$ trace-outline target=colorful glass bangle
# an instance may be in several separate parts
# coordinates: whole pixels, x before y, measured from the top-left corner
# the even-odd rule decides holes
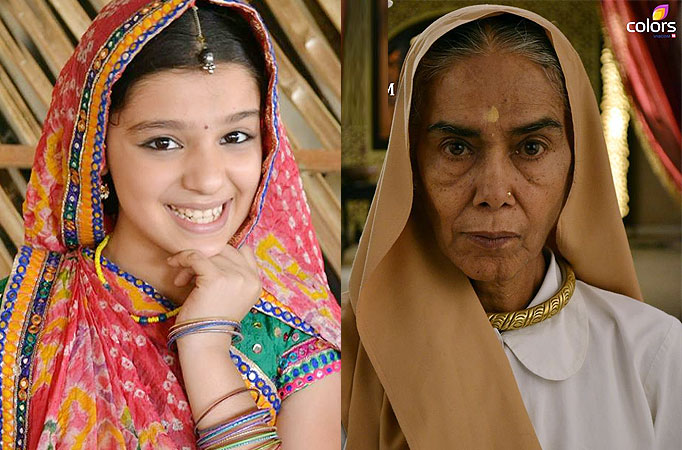
[[[238,330],[234,330],[232,327],[218,326],[208,324],[203,326],[188,327],[173,331],[169,333],[168,338],[171,339],[179,335],[185,335],[205,331],[217,332],[220,331],[228,332],[236,334],[241,334]]]
[[[271,441],[272,442],[267,442],[260,446],[253,449],[254,450],[270,450],[268,449],[276,450],[280,448],[282,442],[280,438],[278,438]]]
[[[229,325],[233,327],[238,331],[241,330],[242,324],[235,320],[230,319],[223,317],[203,317],[199,319],[186,320],[182,322],[178,322],[170,328],[171,331],[180,328],[187,326],[194,325],[207,322],[214,323],[219,323],[225,325]]]
[[[209,436],[205,436],[198,440],[197,441],[197,445],[202,446],[210,446],[227,441],[245,433],[250,432],[267,427],[268,421],[262,419],[262,418],[255,421],[252,421],[238,428],[234,428],[230,430],[224,430],[220,429],[213,433]]]
[[[225,445],[219,444],[219,446],[209,447],[205,450],[228,450],[247,445],[254,444],[265,441],[279,439],[276,431],[270,431],[272,432],[263,433],[250,437],[248,437],[239,441]]]
[[[239,343],[243,337],[240,332],[241,328],[240,324],[234,321],[221,319],[202,319],[189,322],[182,322],[171,327],[168,336],[168,348],[170,349],[175,341],[189,334],[202,333],[226,333],[232,335],[235,339],[234,344]]]
[[[237,332],[241,332],[241,324],[237,321],[221,318],[203,318],[177,323],[170,327],[169,332],[172,333],[182,330],[191,328],[193,329],[214,326],[230,327]]]
[[[254,388],[249,388],[245,387],[236,390],[221,397],[216,400],[210,405],[206,409],[198,418],[195,423],[195,432],[198,433],[199,427],[200,422],[219,404],[228,399],[232,397],[242,393],[251,391],[257,394],[256,404],[258,404],[261,395],[259,390]],[[237,418],[232,420],[239,420],[243,415]]]
[[[199,438],[196,444],[209,444],[218,437],[228,435],[239,431],[253,428],[259,426],[265,425],[271,420],[270,411],[265,409],[258,409],[254,412],[248,413],[234,420],[219,424],[213,427],[199,431]]]
[[[248,412],[228,422],[223,423],[204,429],[198,430],[198,435],[203,437],[217,433],[220,429],[227,430],[243,424],[249,421],[257,419],[262,416],[267,416],[269,421],[270,410],[255,408]]]
[[[259,426],[248,430],[237,430],[225,435],[218,436],[216,438],[206,442],[202,445],[196,444],[203,448],[207,448],[218,447],[222,445],[228,445],[249,438],[268,433],[276,432],[277,431],[276,427]]]
[[[185,336],[193,334],[214,333],[221,333],[228,334],[232,335],[234,339],[232,344],[238,344],[243,338],[243,334],[239,333],[232,330],[224,329],[203,329],[199,330],[189,330],[185,332],[179,333],[169,339],[168,344],[169,350],[175,342],[179,339]]]

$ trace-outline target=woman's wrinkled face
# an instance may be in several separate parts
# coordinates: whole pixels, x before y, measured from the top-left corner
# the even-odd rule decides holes
[[[440,247],[447,257],[470,278],[481,281],[501,281],[513,278],[528,264],[538,258],[550,232],[556,223],[566,195],[572,159],[570,123],[562,97],[540,66],[519,55],[494,53],[488,55],[471,57],[456,63],[429,84],[411,139],[418,172],[416,183],[417,197],[423,201]]]
[[[171,253],[187,249],[199,250],[208,256],[217,255],[247,217],[259,183],[262,158],[260,118],[260,92],[255,78],[242,65],[226,64],[217,67],[213,75],[199,70],[165,71],[145,77],[131,87],[121,110],[113,113],[107,135],[107,161],[119,202],[119,212],[114,233],[126,233],[124,238]]]

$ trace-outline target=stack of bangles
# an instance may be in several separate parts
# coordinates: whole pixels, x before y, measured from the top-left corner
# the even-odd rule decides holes
[[[269,450],[280,449],[281,443],[276,428],[268,425],[272,419],[270,410],[266,408],[262,409],[257,407],[227,421],[204,429],[199,429],[200,422],[217,406],[223,402],[239,394],[253,392],[257,394],[256,405],[260,399],[260,393],[257,389],[244,387],[219,398],[210,405],[199,417],[196,421],[195,431],[198,436],[197,445],[200,450],[227,450],[249,445],[258,445],[253,450]],[[236,343],[242,340],[240,323],[235,321],[223,318],[205,318],[176,323],[170,329],[168,336],[168,348],[170,349],[177,340],[190,334],[199,333],[226,333],[237,339]]]
[[[255,408],[225,422],[203,429],[199,429],[199,424],[209,412],[222,402],[236,395],[251,391],[257,393],[256,405],[260,397],[260,392],[255,389],[245,387],[230,393],[218,399],[209,406],[196,421],[195,431],[198,436],[197,445],[200,450],[228,450],[248,445],[259,444],[254,450],[271,450],[280,449],[281,441],[278,436],[276,428],[268,425],[271,419],[270,409]]]
[[[175,341],[187,335],[199,333],[223,333],[230,334],[233,339],[233,343],[237,343],[242,340],[241,328],[241,324],[235,321],[222,318],[206,318],[180,322],[171,327],[168,336],[168,348],[170,349]]]

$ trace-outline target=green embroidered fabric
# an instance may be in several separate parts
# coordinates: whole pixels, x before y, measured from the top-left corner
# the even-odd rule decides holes
[[[243,340],[234,346],[252,361],[256,363],[263,372],[267,376],[280,388],[278,380],[278,368],[281,356],[294,346],[312,337],[311,335],[296,329],[276,318],[252,309],[244,318],[241,323],[242,327]]]

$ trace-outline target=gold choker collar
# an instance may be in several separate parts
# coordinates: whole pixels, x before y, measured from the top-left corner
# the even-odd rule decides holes
[[[523,328],[543,321],[556,315],[569,301],[573,294],[575,287],[575,275],[570,265],[561,259],[557,258],[558,263],[566,277],[562,286],[551,298],[533,307],[518,311],[488,314],[488,318],[492,326],[500,331],[505,331]]]

